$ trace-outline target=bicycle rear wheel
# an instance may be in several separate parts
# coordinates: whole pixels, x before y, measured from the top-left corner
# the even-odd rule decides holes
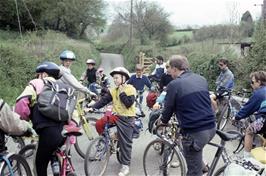
[[[217,170],[214,174],[214,176],[223,176],[224,174],[225,169],[227,165],[225,165],[223,166]]]
[[[8,154],[6,156],[10,163],[11,167],[11,168],[9,168],[9,167],[6,161],[2,162],[0,172],[0,176],[10,176],[11,174],[10,169],[12,170],[14,176],[32,176],[32,174],[29,166],[27,162],[23,157],[18,154]]]
[[[76,138],[76,143],[74,145],[77,152],[83,159],[85,158],[86,150],[90,144],[92,140],[91,141],[85,132],[82,125],[82,121],[81,123],[80,121],[79,126],[82,126],[82,133],[84,134]],[[97,118],[93,117],[90,117],[86,118],[88,123],[88,127],[86,127],[90,130],[91,136],[95,137],[99,135],[98,134],[95,128],[95,125]],[[86,125],[85,123],[84,125]]]
[[[105,172],[109,161],[110,155],[110,149],[109,144],[106,144],[104,137],[100,136],[92,141],[87,150],[85,158],[84,167],[86,176],[93,176],[97,175],[98,176],[102,176]]]
[[[28,158],[32,157],[36,150],[36,145],[38,144],[29,144],[25,146],[18,152],[21,156],[22,156],[27,159]]]
[[[230,116],[230,113],[231,111],[228,105],[226,104],[227,105],[223,106],[217,118],[218,122],[217,120],[217,127],[219,130],[223,130],[224,129],[226,125],[228,120],[229,120]]]
[[[185,159],[179,149],[173,146],[169,143],[160,139],[157,139],[149,143],[144,152],[143,161],[144,172],[146,176],[149,175],[162,175],[164,176],[169,175],[167,176],[176,175],[185,176],[186,174],[186,163]]]

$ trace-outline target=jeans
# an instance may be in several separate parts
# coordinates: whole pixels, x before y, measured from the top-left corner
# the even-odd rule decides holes
[[[187,176],[202,176],[203,163],[202,162],[202,152],[204,147],[214,136],[216,132],[216,128],[211,128],[213,129],[210,129],[193,133],[188,133],[183,135],[183,139],[182,141],[184,156],[186,160],[188,169]]]

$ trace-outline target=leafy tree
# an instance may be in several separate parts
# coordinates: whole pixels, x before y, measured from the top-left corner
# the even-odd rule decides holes
[[[140,39],[141,44],[144,44],[146,40],[151,40],[153,39],[162,41],[167,39],[167,34],[173,30],[173,28],[168,20],[169,14],[165,12],[164,13],[164,9],[154,2],[145,2],[141,0],[137,0],[139,1],[134,1],[133,9],[132,20],[134,35],[136,38]],[[120,30],[124,29],[122,34],[128,34],[131,21],[130,16],[130,12],[129,8],[124,8],[122,9],[118,9],[118,14],[110,27],[109,34],[119,33],[121,34]],[[117,29],[120,32],[116,32]]]

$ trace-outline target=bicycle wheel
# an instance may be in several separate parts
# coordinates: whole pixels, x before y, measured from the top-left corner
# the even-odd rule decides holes
[[[76,143],[74,145],[77,152],[83,159],[85,158],[86,150],[88,147],[91,141],[85,132],[83,128],[82,121],[81,123],[80,121],[79,126],[82,126],[82,133],[84,134],[76,138]],[[93,117],[88,117],[87,120],[88,124],[83,124],[89,126],[87,127],[90,131],[91,134],[90,135],[94,137],[97,136],[98,136],[98,134],[95,128],[95,125],[97,118]]]
[[[223,176],[224,174],[225,169],[227,165],[225,165],[223,166],[217,170],[214,174],[214,176]]]
[[[36,150],[36,144],[29,144],[25,146],[17,153],[19,154],[25,158],[27,159],[28,158],[32,157],[33,155]]]
[[[156,139],[149,143],[144,152],[143,160],[143,164],[144,170],[145,175],[164,175],[162,176],[169,175],[167,176],[176,175],[185,176],[186,174],[186,163],[185,159],[182,154],[179,150],[178,148],[174,147],[169,143],[160,139]]]
[[[100,136],[92,141],[87,150],[85,158],[84,167],[86,176],[93,176],[97,175],[98,176],[102,176],[105,172],[109,161],[110,155],[110,149],[109,144],[106,144],[104,137]]]
[[[10,163],[11,169],[8,165],[6,161],[2,162],[1,167],[0,176],[7,176],[11,175],[11,171],[12,172],[14,176],[32,176],[32,174],[29,166],[26,160],[21,156],[17,154],[8,154],[6,156]]]
[[[218,119],[217,123],[217,127],[219,130],[223,130],[226,125],[228,120],[229,120],[230,116],[230,113],[231,111],[228,105],[226,103],[222,108],[219,115],[218,114],[217,121]]]

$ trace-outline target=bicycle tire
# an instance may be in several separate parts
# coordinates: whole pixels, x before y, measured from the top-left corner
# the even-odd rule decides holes
[[[219,115],[217,119],[218,119],[217,126],[217,127],[219,130],[223,130],[225,127],[230,117],[230,115],[231,111],[230,108],[227,104],[224,106],[223,107],[220,114]]]
[[[76,143],[74,145],[75,149],[81,158],[82,157],[84,159],[86,154],[86,150],[88,147],[91,141],[85,132],[83,128],[82,122],[80,120],[79,125],[79,127],[82,127],[82,133],[84,134],[76,138]],[[96,130],[94,125],[91,125],[91,121],[92,122],[95,124],[98,119],[94,117],[88,117],[87,119],[86,117],[89,127],[87,128],[89,128],[93,136],[96,136],[97,134]]]
[[[169,175],[167,176],[176,175],[185,176],[187,171],[186,162],[184,157],[179,149],[175,147],[173,148],[171,144],[168,142],[161,139],[155,139],[148,144],[144,152],[143,159],[143,163],[144,173],[146,176],[151,175],[164,175],[162,176]],[[155,149],[154,146],[164,146],[159,150]],[[177,163],[175,167],[171,167],[172,163]],[[163,152],[162,150],[163,147]]]
[[[100,136],[92,141],[88,148],[87,152],[86,153],[84,165],[84,168],[86,176],[93,176],[98,175],[96,176],[101,176],[105,173],[109,160],[111,154],[110,152],[110,148],[109,144],[106,144],[104,137]]]
[[[227,166],[228,165],[225,165],[223,166],[217,170],[214,174],[214,176],[223,176],[224,175],[224,171]]]
[[[17,153],[19,154],[25,158],[27,159],[28,158],[32,156],[33,156],[34,152],[35,153],[37,145],[36,147],[36,144],[29,144],[25,146]]]
[[[10,154],[6,155],[11,165],[12,172],[17,176],[32,176],[31,170],[27,162],[21,155],[17,154]],[[0,175],[3,176],[10,175],[9,167],[8,166],[6,162],[2,162],[0,171]]]

